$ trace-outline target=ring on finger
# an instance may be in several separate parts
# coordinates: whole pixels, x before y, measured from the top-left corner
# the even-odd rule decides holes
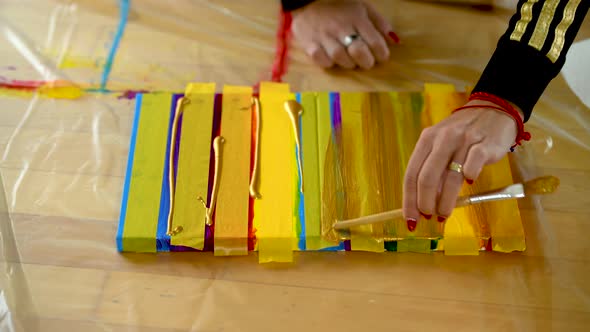
[[[459,173],[459,174],[463,174],[463,165],[457,162],[453,161],[448,166],[448,170]]]
[[[361,38],[360,35],[356,34],[351,34],[344,37],[343,40],[343,44],[345,47],[349,47],[354,41]]]

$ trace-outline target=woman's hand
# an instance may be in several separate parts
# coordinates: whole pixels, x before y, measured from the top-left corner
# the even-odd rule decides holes
[[[410,231],[414,230],[421,213],[427,220],[436,215],[439,222],[445,221],[451,214],[455,206],[457,198],[464,180],[470,183],[477,179],[484,165],[496,163],[504,157],[514,143],[517,132],[517,126],[515,120],[505,113],[489,108],[482,107],[464,110],[455,113],[434,126],[424,129],[417,143],[409,162],[404,181],[403,204],[403,211]],[[449,165],[453,162],[462,165],[462,173],[449,170]],[[470,102],[466,105],[483,105],[498,106],[490,102],[475,100]]]
[[[295,38],[313,60],[322,67],[327,68],[337,65],[351,70],[357,66],[366,69],[373,67],[376,63],[387,61],[390,55],[388,44],[398,42],[397,37],[392,31],[391,25],[369,4],[362,1],[343,1],[333,2],[319,0],[293,12],[292,30]],[[345,43],[346,37],[355,35],[361,37],[354,39],[347,47]]]

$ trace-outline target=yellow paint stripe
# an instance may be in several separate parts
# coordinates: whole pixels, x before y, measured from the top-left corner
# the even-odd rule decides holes
[[[334,244],[324,240],[321,235],[321,213],[323,178],[324,171],[323,167],[331,132],[330,114],[329,97],[329,93],[303,93],[301,96],[301,101],[304,111],[302,118],[302,129],[303,161],[305,186],[306,186],[304,195],[305,211],[306,246],[307,250],[317,250],[329,247]]]
[[[197,200],[200,195],[206,201],[209,178],[209,169],[212,126],[214,106],[215,83],[207,84],[189,84],[185,93],[189,103],[184,106],[181,134],[180,147],[173,219],[173,227],[182,226],[184,230],[171,238],[171,245],[185,246],[201,250],[204,246],[205,224],[206,207]]]
[[[166,145],[172,98],[171,94],[143,94],[135,150],[128,197],[127,209],[122,241],[124,251],[133,252],[156,252],[155,238],[158,222],[164,165],[166,158]]]
[[[293,131],[290,119],[283,108],[283,104],[290,96],[288,84],[264,82],[260,86],[261,116],[260,165],[260,192],[262,198],[255,201],[254,224],[257,231],[259,262],[291,262],[293,258],[293,202],[293,172],[297,171],[293,169],[295,154]]]
[[[544,44],[548,34],[549,30],[551,24],[557,7],[559,3],[559,0],[548,0],[544,2],[544,3],[533,33],[529,41],[529,45],[537,50],[541,50]]]
[[[510,39],[516,41],[520,41],[525,32],[528,25],[531,21],[533,17],[533,13],[532,12],[534,4],[538,2],[538,0],[529,0],[521,6],[521,18],[517,22],[513,31],[511,34]]]
[[[349,219],[371,214],[376,212],[370,209],[371,204],[370,200],[368,175],[366,173],[364,152],[366,153],[362,137],[367,133],[363,133],[364,112],[370,112],[371,108],[363,104],[367,93],[340,93],[340,99],[342,122],[343,176],[346,196],[346,205],[345,218]],[[361,251],[384,252],[384,242],[377,236],[382,235],[382,225],[364,225],[351,228],[351,249]]]
[[[565,43],[565,36],[569,28],[574,21],[576,12],[581,0],[569,0],[564,10],[563,17],[559,24],[557,26],[555,30],[555,34],[553,42],[551,47],[548,53],[547,52],[547,57],[554,63],[558,60],[563,50]]]
[[[225,85],[223,91],[222,114],[220,135],[225,139],[221,161],[219,180],[219,188],[216,211],[214,241],[215,245],[214,252],[215,256],[240,255],[248,255],[248,224],[249,190],[250,150],[252,112],[251,107],[252,89],[248,87],[231,86]]]

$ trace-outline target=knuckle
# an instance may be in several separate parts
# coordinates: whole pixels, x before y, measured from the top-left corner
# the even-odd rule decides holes
[[[369,69],[373,67],[375,63],[373,59],[369,59],[371,60],[368,60],[361,62],[360,67],[364,69]]]
[[[371,39],[370,41],[367,41],[368,46],[377,53],[381,55],[385,53],[386,49],[383,44],[380,40]]]
[[[504,151],[501,149],[493,149],[495,150],[491,153],[490,154],[489,158],[491,163],[495,163],[500,161],[501,160],[502,160],[506,153],[506,151]]]
[[[472,147],[471,148],[469,152],[471,154],[473,154],[475,160],[483,160],[487,159],[488,154],[488,150],[482,145],[476,145]]]
[[[417,178],[415,174],[411,173],[406,173],[406,174],[404,177],[404,189],[407,190],[414,190],[417,182]]]
[[[320,47],[315,47],[311,49],[310,48],[309,54],[312,58],[313,59],[317,61],[322,60],[323,58],[322,49],[321,51]]]
[[[465,143],[472,144],[478,142],[481,140],[481,133],[476,130],[472,129],[467,129],[469,130],[464,131],[463,135]]]
[[[458,131],[451,127],[444,127],[439,130],[439,134],[441,141],[444,143],[451,141],[456,140],[458,136]]]
[[[333,57],[338,61],[343,62],[347,60],[347,52],[343,47],[339,47],[334,50]]]
[[[329,20],[324,22],[322,30],[325,34],[335,34],[342,30],[342,25],[339,21],[335,20]]]
[[[321,49],[322,48],[316,48],[311,50],[310,50],[309,54],[313,61],[319,65],[323,67],[331,67],[334,63],[325,55]]]
[[[431,172],[426,171],[425,174],[421,175],[418,179],[418,186],[422,189],[431,189],[435,188],[436,184],[436,182],[435,178],[431,175],[433,173]]]
[[[423,129],[420,135],[419,141],[431,141],[436,135],[436,129],[433,127],[428,127],[424,129]]]
[[[348,51],[353,58],[358,59],[362,59],[362,58],[366,57],[366,55],[363,48],[357,47],[350,47]]]
[[[345,56],[347,52],[346,51],[343,47],[336,47],[335,49],[334,47],[333,53],[334,57],[341,58]]]

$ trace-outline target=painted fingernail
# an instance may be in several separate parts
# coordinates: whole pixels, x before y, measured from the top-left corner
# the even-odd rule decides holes
[[[412,232],[416,229],[417,224],[417,220],[412,218],[407,218],[407,226],[409,231]]]
[[[397,44],[401,43],[400,42],[400,39],[398,35],[394,32],[392,31],[391,30],[388,34],[391,39]]]
[[[437,221],[442,223],[442,222],[446,221],[447,217],[443,216],[439,216],[441,215],[437,216]]]
[[[431,214],[425,214],[421,212],[420,213],[425,219],[429,220],[433,217],[432,216]]]
[[[474,182],[474,180],[470,179],[466,179],[466,182],[470,185],[472,185]]]

